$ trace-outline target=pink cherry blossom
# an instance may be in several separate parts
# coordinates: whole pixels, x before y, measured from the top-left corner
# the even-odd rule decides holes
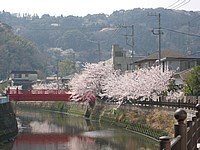
[[[72,79],[70,83],[74,99],[81,98],[86,98],[89,92],[92,96],[97,95],[117,99],[118,101],[129,100],[133,99],[134,100],[142,98],[148,98],[155,94],[160,95],[164,91],[168,90],[168,85],[173,73],[172,71],[167,71],[163,72],[160,68],[160,66],[155,66],[155,67],[139,69],[132,72],[123,72],[123,73],[118,70],[114,70],[111,64],[103,62],[101,62],[94,64],[87,63],[80,74],[76,74],[74,78]]]

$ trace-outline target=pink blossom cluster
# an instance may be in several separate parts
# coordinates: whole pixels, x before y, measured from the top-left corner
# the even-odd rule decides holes
[[[35,89],[59,89],[57,88],[62,89],[64,89],[62,87],[62,83],[58,82],[52,82],[48,83],[37,83],[32,85],[32,88]]]
[[[102,89],[102,82],[109,76],[114,72],[112,65],[109,65],[104,62],[100,62],[98,63],[86,63],[84,67],[84,68],[80,74],[76,74],[70,82],[69,85],[71,87],[72,91],[72,95],[73,99],[77,100],[84,99],[82,98],[90,100],[92,96],[93,97],[97,95],[95,94],[100,94]]]
[[[111,64],[103,62],[93,63],[91,64],[87,63],[84,68],[80,74],[76,74],[72,80],[71,79],[70,85],[72,90],[72,94],[75,99],[82,97],[89,93],[95,95],[104,96],[117,99],[120,101],[124,99],[137,99],[142,97],[146,97],[146,98],[150,97],[154,94],[159,95],[164,91],[168,90],[168,85],[173,73],[172,71],[167,71],[163,72],[160,68],[160,66],[155,66],[155,67],[139,69],[132,72],[123,72],[123,73],[118,70],[114,70]]]
[[[152,96],[153,95],[159,95],[164,91],[168,90],[168,85],[173,73],[172,71],[164,71],[166,72],[161,71],[160,67],[159,66],[155,66],[155,67],[139,69],[132,72],[126,72],[122,74],[113,74],[107,77],[104,81],[102,88],[105,94],[109,97],[113,97],[119,99],[125,99],[123,98],[129,99],[148,98]]]

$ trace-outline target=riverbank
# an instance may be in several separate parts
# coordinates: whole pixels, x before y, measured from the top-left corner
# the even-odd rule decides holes
[[[87,113],[90,112],[90,119],[94,120],[105,121],[115,125],[120,126],[120,127],[134,132],[138,132],[145,135],[150,137],[156,140],[161,136],[165,135],[169,135],[172,137],[173,130],[173,126],[175,121],[173,115],[172,115],[167,111],[163,110],[163,108],[148,107],[140,106],[135,107],[130,105],[124,105],[117,108],[117,105],[114,105],[106,103],[97,103],[93,105],[86,103],[79,103],[73,102],[69,103],[61,102],[46,102],[34,103],[36,102],[30,103],[20,102],[17,106],[23,107],[30,108],[28,107],[39,109],[51,110],[56,111],[67,113],[77,114],[82,116],[86,116]],[[167,120],[165,119],[168,118]]]
[[[1,123],[0,130],[0,144],[2,144],[9,141],[13,140],[17,135],[18,134],[18,130],[16,118],[14,113],[10,102],[2,102],[4,103],[0,103],[0,125]]]

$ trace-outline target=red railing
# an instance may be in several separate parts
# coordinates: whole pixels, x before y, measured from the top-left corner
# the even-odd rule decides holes
[[[69,90],[59,89],[58,90],[52,89],[33,89],[29,90],[13,89],[8,89],[8,93],[10,101],[70,101],[71,99],[70,100],[71,95]]]
[[[11,101],[71,101],[71,95],[72,95],[69,90],[61,89],[32,89],[28,90],[14,89],[8,89],[8,94],[10,102]],[[93,101],[95,101],[96,100],[95,95],[88,92],[83,96],[81,98],[77,99],[78,102]]]
[[[69,90],[61,89],[29,89],[31,90],[27,89],[29,90],[14,89],[8,89],[8,93],[9,95],[12,94],[68,94],[69,92]]]

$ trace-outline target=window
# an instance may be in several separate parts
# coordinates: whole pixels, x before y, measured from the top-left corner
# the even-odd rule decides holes
[[[14,74],[14,78],[22,78],[22,75],[20,74]]]
[[[115,57],[123,57],[123,52],[121,51],[116,51],[115,53]]]
[[[25,77],[28,77],[28,74],[25,74]]]
[[[121,64],[117,64],[116,67],[116,69],[120,69],[121,71],[122,65]]]

